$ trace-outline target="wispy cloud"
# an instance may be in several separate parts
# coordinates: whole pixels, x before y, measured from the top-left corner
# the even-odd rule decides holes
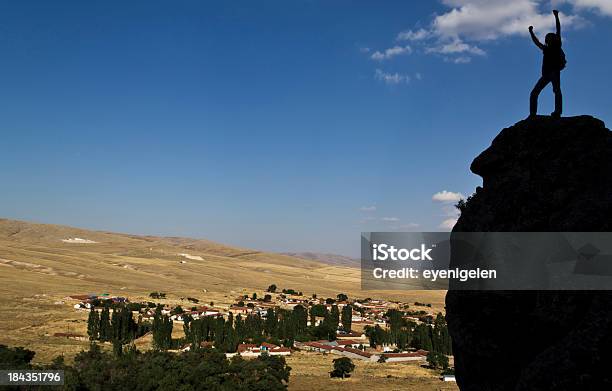
[[[374,205],[370,205],[372,206],[362,206],[360,209],[360,211],[367,212],[372,212],[377,210],[377,207]]]
[[[411,54],[412,50],[410,46],[395,46],[382,51],[375,51],[370,57],[371,59],[379,61],[387,60],[400,55],[407,54]]]
[[[442,211],[441,215],[446,218],[440,223],[439,228],[449,230],[455,225],[459,216],[459,212],[454,206],[449,204],[458,202],[460,200],[465,198],[464,195],[458,192],[453,192],[445,190],[433,194],[432,199],[433,201],[442,203]]]
[[[581,10],[588,9],[593,10],[607,16],[612,16],[612,1],[608,0],[566,0],[567,2],[572,4],[577,10]]]
[[[464,195],[458,192],[453,192],[445,190],[433,194],[432,199],[434,201],[446,203],[450,203],[457,202],[460,200],[465,198]]]
[[[383,217],[382,219],[381,217],[381,221],[388,222],[397,222],[401,220],[397,217]]]
[[[409,30],[401,32],[397,35],[396,40],[401,41],[417,41],[422,40],[429,37],[431,33],[427,30],[421,28],[417,30]]]
[[[376,69],[375,74],[375,79],[381,81],[389,85],[405,84],[409,83],[411,79],[409,75],[396,73],[389,73],[385,72],[380,69]]]
[[[480,56],[485,55],[485,52],[481,49],[479,47],[470,45],[458,39],[456,39],[450,42],[431,47],[425,49],[426,53],[454,54],[466,53]]]
[[[447,57],[446,57],[443,59],[447,62],[451,62],[455,64],[467,64],[471,62],[471,57],[467,56],[461,56],[453,58]]]

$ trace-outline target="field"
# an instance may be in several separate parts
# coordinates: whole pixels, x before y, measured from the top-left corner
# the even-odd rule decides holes
[[[61,226],[37,224],[0,219],[0,344],[27,347],[36,351],[35,361],[46,362],[61,353],[69,360],[87,345],[88,341],[79,341],[53,336],[56,332],[85,334],[87,313],[71,308],[77,302],[66,299],[68,295],[93,293],[126,296],[133,300],[146,300],[149,292],[160,291],[169,293],[166,302],[189,304],[180,298],[194,297],[207,304],[228,305],[240,294],[262,293],[273,282],[280,288],[291,288],[309,295],[316,292],[320,297],[332,297],[341,292],[353,297],[383,298],[411,303],[418,301],[432,304],[431,312],[443,311],[445,291],[360,291],[359,269],[330,265],[283,255],[230,247],[204,240],[142,236],[93,231]],[[354,378],[340,382],[327,378],[332,358],[301,353],[289,359],[293,368],[290,389],[312,389],[312,381],[328,389],[339,389],[351,384],[350,389],[368,388],[395,389],[417,382],[414,389],[439,389],[444,384],[427,370],[411,364],[383,364],[384,370],[374,364],[359,363]],[[138,341],[139,349],[148,347],[147,341]]]
[[[458,390],[456,383],[446,383],[439,380],[437,376],[439,372],[433,371],[423,367],[418,363],[405,362],[401,363],[376,363],[353,360],[357,368],[349,379],[333,379],[329,377],[333,359],[339,356],[307,352],[300,352],[288,357],[287,362],[292,368],[289,389],[293,391],[328,390],[350,390],[354,391],[391,390],[409,390],[413,391],[436,390]]]

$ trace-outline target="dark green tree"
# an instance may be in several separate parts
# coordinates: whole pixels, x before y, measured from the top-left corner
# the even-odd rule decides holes
[[[435,369],[444,369],[444,370],[448,369],[449,365],[449,361],[448,357],[444,354],[438,352],[432,351],[430,351],[427,356],[427,361],[430,366]]]
[[[339,377],[343,379],[350,376],[351,372],[354,372],[355,366],[350,358],[346,357],[341,357],[333,360],[333,369],[330,373],[330,377]]]
[[[307,328],[308,313],[306,308],[300,304],[299,304],[294,307],[292,312],[292,316],[296,331],[296,335],[301,335],[305,333]]]
[[[341,319],[342,327],[344,331],[349,332],[351,331],[352,323],[352,306],[350,305],[345,305],[342,310]]]
[[[172,345],[172,334],[173,322],[168,316],[161,313],[161,308],[162,307],[158,306],[155,311],[152,328],[153,336],[153,348],[156,350],[160,350],[164,351],[169,349]]]
[[[442,313],[438,313],[434,321],[434,325],[432,333],[432,340],[433,350],[440,353],[447,354],[452,354],[452,343],[445,318]]]
[[[100,316],[99,337],[100,341],[105,342],[111,340],[112,336],[112,331],[110,321],[110,314],[109,307],[105,306],[102,311]]]
[[[266,318],[264,324],[264,333],[268,336],[278,336],[277,333],[277,328],[278,320],[277,315],[274,309],[269,307],[266,313]]]
[[[5,345],[0,345],[0,370],[28,369],[31,361],[34,357],[36,353],[33,351],[20,347],[11,348]]]
[[[421,349],[429,351],[433,349],[431,334],[431,329],[427,324],[419,323],[415,328],[414,333],[414,337],[412,341],[412,346],[417,349]]]
[[[87,330],[90,340],[93,341],[100,339],[100,319],[97,311],[93,307],[90,311],[88,318],[88,323]]]

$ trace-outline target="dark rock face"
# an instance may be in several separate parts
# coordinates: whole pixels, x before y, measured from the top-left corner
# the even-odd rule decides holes
[[[549,291],[501,292],[449,291],[446,299],[448,324],[453,341],[457,379],[461,390],[587,390],[612,389],[612,292],[553,292]],[[573,232],[612,231],[612,134],[601,121],[589,116],[556,119],[543,117],[525,120],[503,130],[494,140],[491,146],[473,161],[471,170],[483,178],[483,184],[468,201],[453,232]]]

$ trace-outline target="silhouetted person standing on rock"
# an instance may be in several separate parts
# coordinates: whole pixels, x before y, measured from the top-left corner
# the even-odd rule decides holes
[[[533,26],[529,26],[529,31],[533,41],[543,52],[542,75],[532,90],[530,97],[530,116],[535,116],[537,113],[538,97],[541,91],[546,87],[548,83],[552,83],[553,91],[555,95],[555,109],[551,116],[556,117],[560,117],[562,113],[562,96],[560,84],[560,73],[566,64],[565,55],[561,47],[562,45],[559,16],[557,10],[552,10],[556,20],[556,33],[548,33],[545,38],[545,44],[542,44],[535,35],[533,31]]]

